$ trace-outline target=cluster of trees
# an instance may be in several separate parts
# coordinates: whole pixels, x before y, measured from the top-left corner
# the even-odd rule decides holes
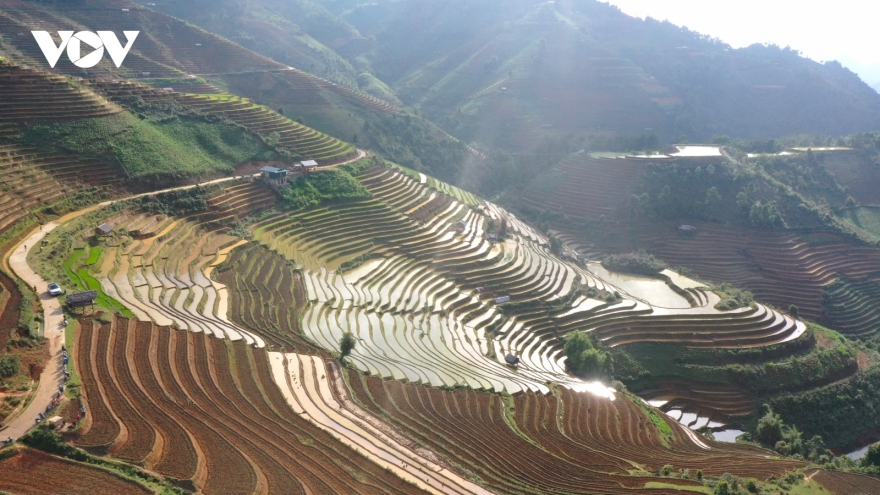
[[[564,347],[564,353],[567,358],[567,366],[572,373],[585,378],[596,379],[608,379],[614,374],[613,359],[609,352],[597,346],[592,337],[586,332],[575,331],[570,333],[566,337]]]
[[[815,435],[808,439],[804,439],[803,433],[794,425],[786,425],[779,414],[774,413],[770,406],[765,405],[767,412],[758,422],[754,433],[753,438],[764,446],[786,456],[800,458],[823,464],[830,462],[834,456],[826,447],[821,436]]]
[[[827,347],[817,347],[812,353],[779,361],[772,361],[761,364],[731,364],[726,367],[733,382],[754,394],[765,394],[816,387],[831,382],[854,372],[858,367],[857,356],[858,350],[854,344],[840,343]]]
[[[143,196],[139,198],[140,207],[146,211],[155,214],[163,214],[171,216],[181,216],[206,211],[208,208],[208,196],[210,195],[211,189],[207,187],[198,186],[193,188],[178,190],[174,190],[156,195],[151,195]]]
[[[401,116],[389,116],[364,123],[362,130],[364,135],[369,137],[371,148],[385,156],[391,161],[415,170],[422,171],[450,183],[457,183],[460,177],[462,165],[470,158],[469,153],[464,144],[451,138],[437,138],[443,133],[438,128],[419,116],[403,115]]]
[[[736,309],[754,304],[754,295],[749,291],[742,290],[734,287],[727,283],[722,283],[721,285],[712,288],[724,298],[715,305],[715,309],[722,311],[727,311]]]
[[[655,275],[669,267],[667,264],[642,250],[637,252],[611,255],[605,258],[602,262],[603,266],[616,271],[626,272],[646,275],[651,276]]]
[[[280,190],[284,206],[289,209],[301,209],[317,205],[323,202],[330,201],[350,200],[367,198],[371,197],[370,192],[345,169],[338,168],[330,170],[314,172],[298,178]]]
[[[807,435],[820,435],[833,445],[840,446],[854,444],[863,433],[880,428],[880,367],[874,366],[859,372],[847,379],[834,382],[828,385],[803,392],[794,392],[776,396],[767,400],[775,411],[796,424]]]
[[[21,362],[20,357],[15,354],[4,354],[0,359],[0,378],[9,378],[17,374],[20,368]]]

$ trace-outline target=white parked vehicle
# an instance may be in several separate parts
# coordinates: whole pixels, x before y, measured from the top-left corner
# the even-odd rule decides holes
[[[50,295],[55,296],[59,296],[63,294],[63,291],[57,283],[52,282],[48,284],[48,291]]]

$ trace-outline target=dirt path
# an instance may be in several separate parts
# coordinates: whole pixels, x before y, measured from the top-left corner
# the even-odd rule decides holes
[[[26,259],[28,250],[39,244],[45,236],[60,225],[97,209],[120,201],[172,191],[190,189],[195,187],[237,180],[237,176],[216,179],[195,185],[180,186],[128,196],[104,202],[63,216],[57,220],[36,229],[15,247],[8,260],[12,271],[29,286],[37,288],[44,315],[44,324],[40,335],[48,339],[50,358],[44,367],[35,396],[28,406],[15,418],[10,421],[0,431],[0,440],[9,437],[17,440],[36,425],[36,418],[51,403],[53,396],[63,383],[63,369],[61,347],[64,342],[63,310],[59,299],[46,293],[48,282],[38,275],[27,263]],[[357,157],[325,168],[330,168],[356,161],[368,155],[364,150],[357,149]],[[254,178],[260,174],[253,174]]]
[[[50,232],[60,224],[53,222],[35,231],[14,249],[9,259],[10,266],[17,276],[23,280],[28,286],[37,287],[44,315],[44,324],[41,335],[48,339],[49,353],[50,357],[41,374],[36,394],[27,408],[0,432],[0,437],[10,437],[18,439],[34,426],[37,415],[45,410],[63,382],[63,370],[61,348],[64,341],[63,312],[59,299],[49,295],[46,288],[48,283],[32,270],[26,261],[27,248],[35,246]]]
[[[43,310],[44,324],[40,335],[48,339],[50,359],[44,367],[35,396],[28,406],[16,417],[0,430],[0,439],[11,437],[17,440],[36,425],[36,418],[51,403],[53,396],[63,383],[63,369],[61,347],[64,342],[63,313],[60,300],[49,295],[47,291],[48,282],[35,272],[27,263],[26,259],[28,250],[39,244],[45,236],[60,225],[97,209],[120,201],[177,190],[183,190],[196,187],[196,185],[188,185],[129,196],[105,202],[65,215],[57,220],[34,230],[14,248],[8,260],[12,271],[29,286],[37,288]],[[237,177],[226,177],[202,183],[200,185],[220,183],[237,179]]]

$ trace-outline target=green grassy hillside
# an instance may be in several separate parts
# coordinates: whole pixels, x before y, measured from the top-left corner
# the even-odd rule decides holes
[[[27,129],[19,139],[23,144],[48,150],[101,158],[109,162],[121,164],[130,179],[153,178],[157,176],[172,177],[203,177],[231,173],[236,165],[252,159],[264,159],[272,155],[267,147],[252,137],[243,128],[197,120],[177,119],[161,122],[141,120],[130,114],[124,113],[111,117],[36,125]]]

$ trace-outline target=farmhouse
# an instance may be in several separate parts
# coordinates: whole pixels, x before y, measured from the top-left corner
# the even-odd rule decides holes
[[[66,299],[68,307],[73,308],[89,306],[93,306],[94,305],[98,295],[97,290],[91,290],[89,291],[81,292],[69,294]]]
[[[110,234],[114,230],[113,226],[106,223],[102,223],[102,224],[98,226],[95,230],[95,234],[98,236],[105,236]]]
[[[260,169],[261,178],[264,182],[269,183],[282,184],[286,181],[289,170],[278,168],[270,166],[265,166]]]
[[[508,353],[505,357],[505,361],[508,365],[514,366],[518,365],[519,361],[520,361],[518,357],[512,354]]]

